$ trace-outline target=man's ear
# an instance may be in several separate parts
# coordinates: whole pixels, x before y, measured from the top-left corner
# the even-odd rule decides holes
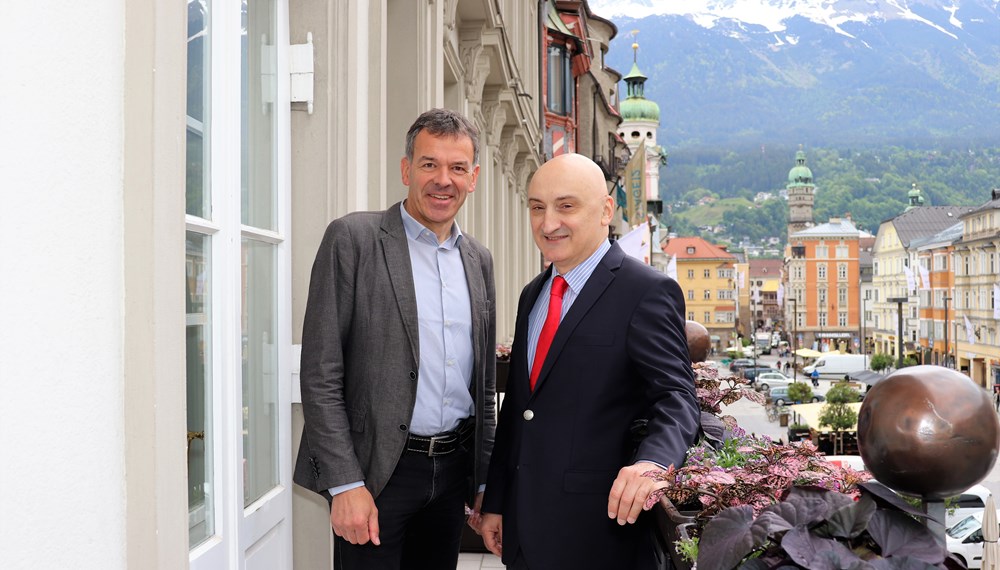
[[[409,176],[409,160],[404,156],[401,160],[400,166],[401,170],[401,174],[402,184],[408,187],[410,183]]]

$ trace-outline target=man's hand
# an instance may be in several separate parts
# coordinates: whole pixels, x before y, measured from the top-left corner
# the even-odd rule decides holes
[[[482,522],[481,507],[484,493],[477,493],[472,510],[472,511],[467,520],[467,524],[478,534],[481,535],[481,526]]]
[[[502,515],[490,513],[483,513],[480,528],[480,534],[482,535],[485,545],[490,552],[499,557],[502,557]]]
[[[380,545],[379,535],[378,514],[373,498],[367,488],[363,486],[335,495],[332,500],[330,520],[334,533],[352,544],[363,545],[370,541],[376,546]]]
[[[644,507],[647,498],[651,492],[657,488],[657,481],[652,478],[641,476],[645,472],[661,469],[657,465],[647,462],[641,462],[622,468],[612,486],[609,497],[608,510],[609,518],[616,519],[619,525],[634,524]]]

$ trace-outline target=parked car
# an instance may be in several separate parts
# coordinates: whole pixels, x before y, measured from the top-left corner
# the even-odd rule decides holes
[[[741,369],[740,373],[752,384],[754,384],[756,380],[756,376],[761,373],[768,373],[778,371],[774,368],[769,366],[757,366],[755,367],[751,365]]]
[[[955,509],[946,511],[946,517],[945,524],[946,528],[950,527],[967,517],[974,514],[981,513],[985,507],[985,502],[990,494],[989,489],[979,483],[971,487],[958,496],[949,500],[949,504]]]
[[[981,569],[984,546],[984,539],[982,529],[982,520],[984,511],[980,510],[979,512],[966,517],[947,529],[946,534],[946,545],[949,552],[959,558],[961,562],[965,563],[969,569]]]
[[[795,403],[795,402],[790,401],[788,394],[788,387],[776,387],[770,389],[769,396],[774,405],[780,406]],[[825,400],[824,396],[817,394],[813,394],[810,402],[821,402]]]
[[[744,358],[738,358],[733,360],[732,360],[729,366],[730,371],[735,373],[744,367],[753,366],[753,360]]]
[[[755,375],[754,383],[759,390],[764,391],[781,386],[786,387],[792,383],[792,379],[779,372],[773,371],[769,371],[765,372],[760,372]]]

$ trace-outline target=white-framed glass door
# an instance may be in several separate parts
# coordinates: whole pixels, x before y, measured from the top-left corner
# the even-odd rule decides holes
[[[287,52],[287,0],[188,0],[187,240],[186,244],[188,444],[190,566],[195,569],[278,569],[291,567],[290,317],[289,182],[289,98],[284,60]]]

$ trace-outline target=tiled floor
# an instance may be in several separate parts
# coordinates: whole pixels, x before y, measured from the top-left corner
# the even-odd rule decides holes
[[[501,569],[505,567],[498,557],[491,554],[460,553],[459,560],[456,570],[482,570]]]

